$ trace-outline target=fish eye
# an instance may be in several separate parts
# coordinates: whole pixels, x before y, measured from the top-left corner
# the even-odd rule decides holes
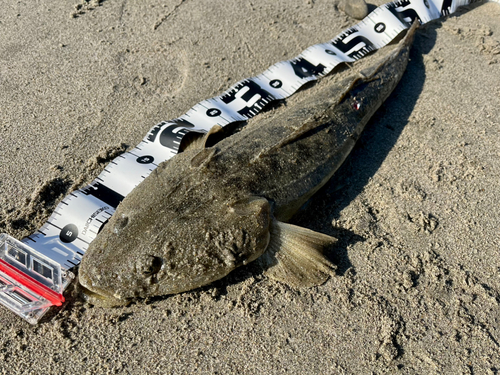
[[[159,257],[154,256],[150,256],[147,260],[142,266],[141,273],[145,276],[151,276],[156,274],[160,271],[163,264],[163,259]]]
[[[126,215],[122,214],[122,216],[117,218],[115,223],[114,232],[114,233],[118,234],[121,230],[127,226],[129,221],[128,217]]]

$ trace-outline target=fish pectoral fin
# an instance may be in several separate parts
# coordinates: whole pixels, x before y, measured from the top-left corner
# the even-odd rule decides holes
[[[260,264],[264,269],[266,275],[276,280],[280,281],[293,287],[310,287],[323,284],[329,277],[335,275],[336,266],[329,261],[323,253],[323,250],[337,241],[334,237],[319,233],[306,228],[284,223],[274,220],[271,226],[271,236],[269,245],[267,250],[259,259]]]
[[[214,125],[207,133],[193,132],[189,132],[183,137],[179,147],[179,151],[187,151],[196,149],[200,150],[206,148],[209,138],[213,135],[223,131],[222,127],[218,125]]]

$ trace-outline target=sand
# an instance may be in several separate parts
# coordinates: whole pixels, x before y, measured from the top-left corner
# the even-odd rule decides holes
[[[500,370],[500,150],[500,5],[491,3],[466,8],[446,19],[433,22],[418,30],[409,66],[397,89],[373,118],[346,163],[293,222],[339,238],[339,244],[333,257],[338,265],[338,275],[319,287],[298,291],[267,278],[251,265],[204,289],[169,297],[140,301],[127,307],[111,309],[93,307],[69,291],[66,305],[50,312],[39,325],[32,326],[4,308],[0,308],[0,368],[4,374],[110,373],[115,374],[276,374],[281,373],[306,374],[497,374]],[[338,11],[333,1],[317,0],[250,1],[207,0],[85,1],[77,3],[53,1],[21,2],[3,1],[0,22],[0,230],[21,239],[41,226],[64,195],[97,177],[109,160],[128,147],[134,147],[155,123],[179,116],[201,100],[217,95],[236,81],[260,73],[275,62],[293,57],[312,44],[326,41],[356,22]],[[288,104],[314,93],[314,88],[298,93]],[[272,116],[286,109],[285,105],[261,116]]]

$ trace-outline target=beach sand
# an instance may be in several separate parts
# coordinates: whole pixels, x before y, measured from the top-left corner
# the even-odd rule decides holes
[[[374,116],[350,156],[335,176],[292,222],[339,238],[334,256],[339,273],[320,287],[298,291],[266,278],[252,265],[239,269],[209,287],[178,295],[141,301],[124,308],[107,309],[90,306],[69,290],[65,306],[54,309],[35,327],[0,307],[0,369],[3,374],[108,374],[279,374],[496,374],[500,372],[500,123],[500,4],[490,3],[464,8],[446,19],[431,22],[418,30],[408,68],[397,89]],[[338,11],[334,1],[316,0],[249,1],[207,0],[85,1],[6,1],[2,5],[0,22],[0,230],[21,239],[41,226],[64,195],[94,179],[111,159],[127,148],[136,146],[154,124],[180,116],[198,102],[221,93],[238,80],[259,74],[274,63],[297,55],[308,46],[328,40],[356,22]],[[313,94],[317,86],[297,93],[287,105]],[[285,105],[251,119],[278,115]],[[375,53],[360,65],[380,58]],[[336,81],[344,72],[324,79]]]

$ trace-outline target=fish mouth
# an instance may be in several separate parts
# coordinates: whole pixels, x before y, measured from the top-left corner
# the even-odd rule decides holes
[[[79,278],[77,285],[77,291],[80,296],[87,302],[93,305],[101,307],[117,307],[129,305],[131,301],[130,299],[123,299],[112,296],[100,290],[97,291],[98,288],[93,287],[93,290],[86,285],[85,281]]]

